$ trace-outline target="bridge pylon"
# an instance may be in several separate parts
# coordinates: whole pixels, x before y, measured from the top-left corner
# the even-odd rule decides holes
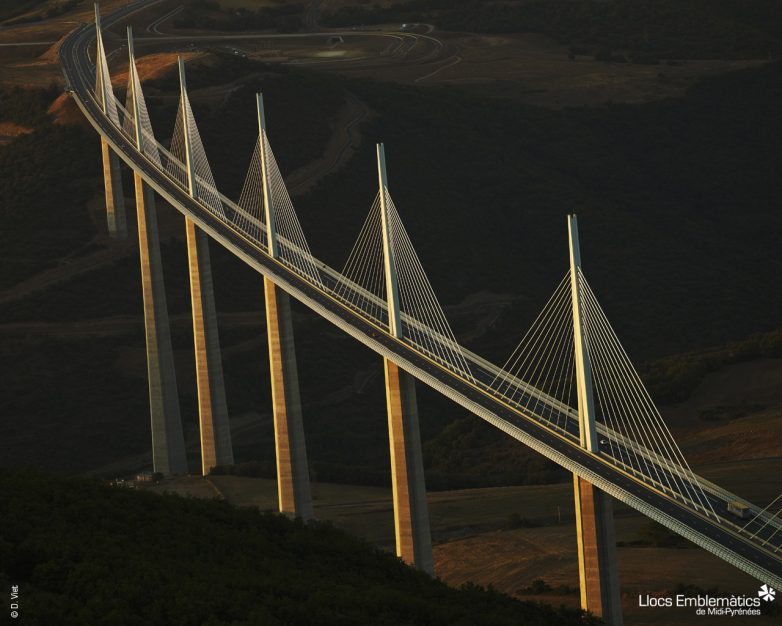
[[[384,357],[384,363],[395,529],[396,552],[404,561],[429,574],[433,574],[433,563],[430,528],[414,377],[400,368],[392,361]],[[389,332],[396,337],[401,339],[403,332],[393,241],[390,232],[389,223],[387,178],[383,144],[377,144],[377,150],[383,255],[388,311]]]
[[[127,223],[119,158],[111,149],[106,139],[101,134],[101,145],[108,233],[112,238],[124,240],[127,236]],[[118,124],[117,114],[109,95],[112,89],[102,37],[99,7],[95,2],[96,46],[96,97],[104,113]]]
[[[187,473],[187,465],[167,306],[154,192],[138,173],[134,171],[135,197],[137,217],[145,328],[153,460],[153,469],[166,475]],[[135,63],[132,30],[128,26],[127,33],[128,37],[130,106],[137,150],[142,151],[142,124],[139,105],[142,94],[137,92],[139,82]]]
[[[207,475],[213,466],[234,463],[222,363],[209,248],[209,237],[186,216],[185,221],[193,324],[202,462],[202,474]],[[179,60],[180,98],[188,186],[191,197],[198,198],[198,183],[191,139],[191,117],[188,104],[184,64],[181,56]]]
[[[623,622],[616,556],[616,545],[611,497],[587,481],[574,474],[574,489],[578,552],[581,607],[602,618],[608,626],[621,626]],[[571,287],[575,356],[575,366],[581,446],[592,453],[599,454],[592,380],[592,371],[582,312],[581,261],[576,215],[568,215],[568,222]]]
[[[289,295],[265,275],[264,288],[275,441],[279,512],[307,519],[313,518],[313,509],[297,368],[292,317]],[[279,253],[275,215],[267,165],[265,117],[262,94],[256,95],[259,129],[259,146],[267,248],[269,255],[275,259]]]

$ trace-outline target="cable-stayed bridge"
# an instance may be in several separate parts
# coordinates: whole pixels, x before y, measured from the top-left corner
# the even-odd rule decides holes
[[[614,624],[621,623],[610,497],[620,500],[769,585],[782,588],[782,521],[771,505],[763,510],[693,473],[612,328],[582,270],[575,215],[569,217],[570,267],[504,366],[493,364],[459,345],[422,266],[389,190],[383,146],[378,146],[378,191],[343,268],[333,269],[312,255],[268,140],[262,98],[258,95],[258,137],[239,199],[229,199],[217,189],[187,94],[184,65],[180,59],[180,101],[171,144],[165,147],[155,138],[135,63],[132,35],[128,30],[129,71],[125,102],[114,94],[96,6],[96,25],[81,25],[64,40],[59,53],[67,82],[77,103],[102,138],[109,230],[119,237],[124,234],[124,214],[118,156],[134,171],[144,296],[155,470],[176,474],[187,471],[171,350],[154,204],[155,191],[186,217],[204,474],[214,465],[233,462],[208,249],[209,237],[264,275],[274,407],[280,510],[308,517],[312,512],[288,295],[293,297],[384,357],[398,555],[431,572],[431,552],[415,398],[415,377],[574,474],[582,605]],[[116,22],[146,4],[138,1],[109,16],[104,25]]]

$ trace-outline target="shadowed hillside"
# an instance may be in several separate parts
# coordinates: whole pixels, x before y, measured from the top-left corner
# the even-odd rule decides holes
[[[61,480],[19,471],[0,470],[0,582],[7,590],[11,584],[20,586],[22,623],[34,625],[107,624],[226,625],[230,624],[395,625],[569,625],[597,623],[575,612],[519,602],[496,592],[469,585],[457,591],[403,564],[400,560],[325,524],[305,524],[248,508],[239,509],[224,503],[142,493],[83,480]]]

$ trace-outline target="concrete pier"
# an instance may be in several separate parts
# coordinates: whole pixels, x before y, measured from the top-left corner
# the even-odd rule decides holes
[[[268,278],[264,276],[264,285],[275,439],[279,508],[280,512],[300,517],[306,520],[313,518],[313,509],[298,379],[290,300],[289,295],[278,287]]]
[[[202,474],[207,475],[213,466],[234,463],[225,390],[211,268],[208,236],[189,219],[185,218],[193,323],[202,461]]]
[[[384,360],[394,513],[397,555],[406,562],[428,573],[433,575],[433,563],[429,520],[415,389],[415,379],[388,359]]]
[[[101,147],[102,153],[108,232],[112,238],[123,239],[127,238],[127,225],[119,159],[109,146],[105,138],[101,137]]]
[[[611,497],[589,482],[574,475],[574,491],[581,608],[603,619],[607,626],[622,626],[623,620],[617,561],[612,501]]]
[[[112,238],[125,239],[127,235],[127,226],[122,185],[120,165],[118,156],[111,150],[106,139],[101,136],[101,146],[103,166],[108,232]],[[109,97],[114,98],[110,83],[106,78],[108,74],[102,37],[99,7],[97,1],[94,6],[96,31],[96,80],[95,89],[96,97],[104,113],[108,113]],[[112,109],[113,113],[116,118],[116,111]]]
[[[611,497],[588,482],[574,475],[574,485],[581,606],[595,615],[601,617],[608,626],[621,626],[623,622],[616,558],[616,548]]]
[[[158,230],[154,192],[136,172],[134,176],[145,327],[153,459],[153,470],[167,475],[188,473],[169,323]]]

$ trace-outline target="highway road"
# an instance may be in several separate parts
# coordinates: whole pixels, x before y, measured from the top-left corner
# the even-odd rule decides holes
[[[497,374],[497,368],[465,351],[473,378],[436,361],[427,353],[409,342],[394,338],[377,322],[333,295],[337,273],[321,264],[318,270],[321,284],[281,261],[268,256],[261,246],[231,221],[231,209],[224,220],[188,194],[174,179],[135,149],[127,136],[108,119],[97,103],[93,92],[94,74],[88,52],[95,39],[94,26],[85,25],[76,29],[65,39],[60,50],[61,64],[74,98],[90,122],[127,164],[140,174],[159,194],[222,245],[253,268],[267,276],[311,309],[381,355],[391,359],[418,378],[495,426],[646,515],[774,587],[782,588],[782,561],[780,553],[739,531],[736,522],[723,512],[731,494],[709,492],[709,499],[717,514],[692,505],[690,501],[695,496],[682,487],[665,492],[659,487],[635,476],[637,454],[630,454],[627,442],[608,430],[617,459],[603,450],[597,455],[580,448],[573,414],[535,390],[521,391],[518,403],[511,403],[486,388]],[[105,29],[146,3],[134,3],[103,19]],[[660,465],[656,465],[659,474],[675,485],[677,478]],[[561,418],[566,426],[557,429],[551,422]],[[649,452],[639,451],[648,461]]]

